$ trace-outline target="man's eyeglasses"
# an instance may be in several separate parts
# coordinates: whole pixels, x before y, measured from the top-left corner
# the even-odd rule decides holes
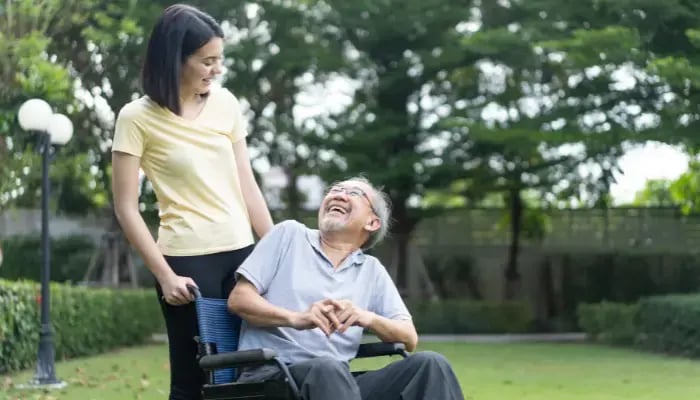
[[[367,201],[372,211],[376,214],[374,207],[369,197],[363,190],[358,187],[347,187],[339,185],[335,185],[330,188],[327,193],[330,194],[337,194],[344,193],[351,197],[357,198],[364,197]]]

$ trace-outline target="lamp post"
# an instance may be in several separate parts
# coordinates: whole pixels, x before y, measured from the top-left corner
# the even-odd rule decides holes
[[[52,145],[64,145],[71,139],[73,132],[73,126],[71,122],[65,115],[53,113],[50,105],[41,99],[31,99],[22,104],[18,113],[19,124],[23,130],[37,134],[39,139],[39,148],[42,158],[42,188],[41,207],[42,211],[41,234],[42,267],[41,274],[41,324],[36,371],[30,386],[38,386],[54,388],[64,387],[66,383],[57,379],[55,373],[55,350],[53,334],[50,319],[50,267],[49,204],[50,189],[49,178],[49,168]]]

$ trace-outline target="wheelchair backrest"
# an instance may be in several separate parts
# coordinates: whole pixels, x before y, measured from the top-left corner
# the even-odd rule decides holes
[[[199,331],[199,345],[201,350],[207,348],[215,351],[216,354],[236,351],[238,348],[238,343],[241,324],[241,319],[236,315],[229,312],[226,299],[221,299],[205,298],[200,295],[198,290],[194,291],[196,300],[195,301]],[[234,368],[227,369],[218,369],[213,373],[214,384],[228,383],[233,382],[236,372]]]

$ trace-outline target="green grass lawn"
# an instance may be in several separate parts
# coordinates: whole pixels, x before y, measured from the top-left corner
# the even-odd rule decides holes
[[[468,400],[499,400],[506,399],[529,400],[692,400],[700,399],[700,362],[620,349],[579,344],[492,344],[424,343],[421,350],[432,350],[445,354],[452,363]],[[70,384],[67,388],[46,393],[13,390],[12,385],[26,382],[33,374],[29,371],[8,377],[0,375],[0,399],[84,400],[167,399],[168,378],[167,349],[164,344],[128,349],[96,357],[57,363],[57,375]],[[373,368],[391,360],[359,360],[353,364],[355,368]]]

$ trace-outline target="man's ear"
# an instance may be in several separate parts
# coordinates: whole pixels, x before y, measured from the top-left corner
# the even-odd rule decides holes
[[[366,223],[364,229],[371,233],[372,233],[380,229],[381,225],[381,222],[379,218],[375,216],[372,216],[370,220]]]

